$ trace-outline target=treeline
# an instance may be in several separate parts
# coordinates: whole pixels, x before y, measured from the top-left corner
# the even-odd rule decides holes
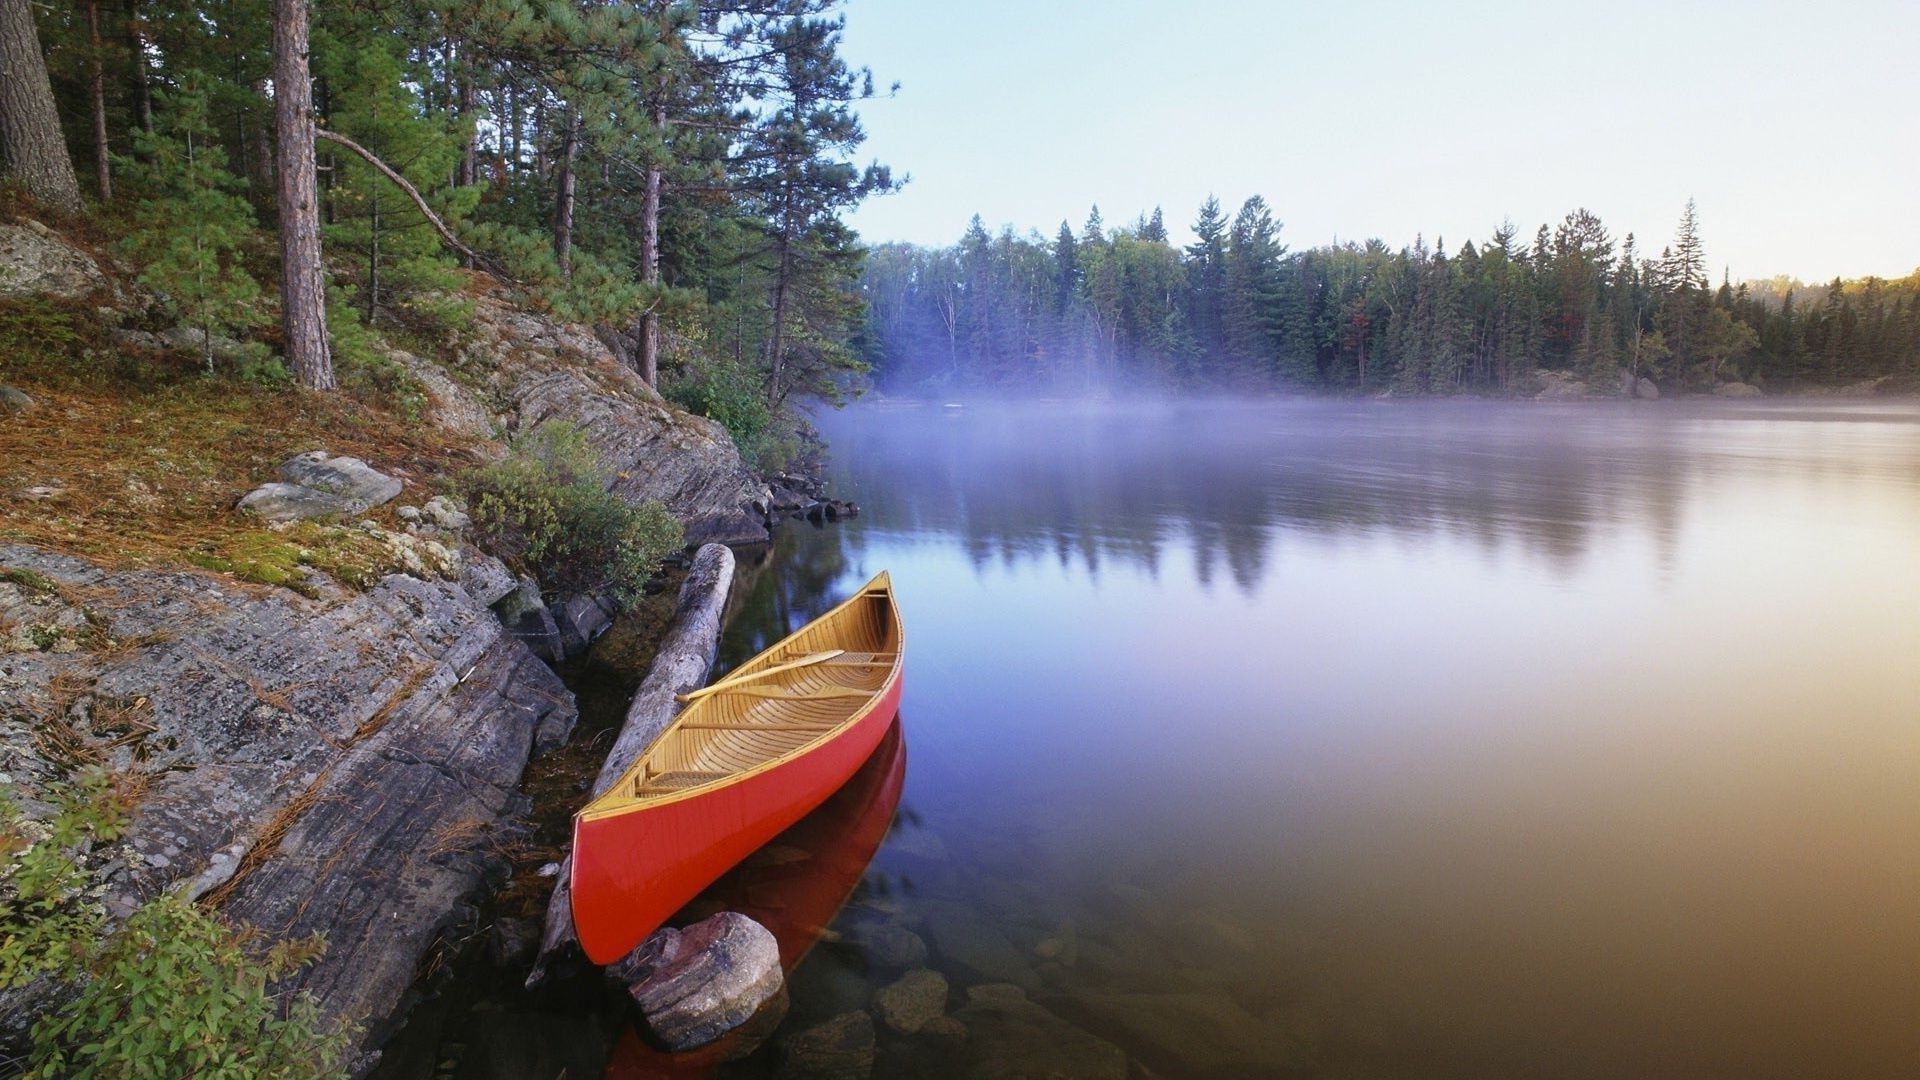
[[[1527,240],[1506,224],[1484,242],[1391,249],[1377,239],[1289,252],[1270,207],[1256,195],[1229,218],[1214,198],[1200,208],[1191,245],[1172,246],[1160,209],[1127,227],[1106,228],[1096,207],[1078,233],[1064,221],[1051,242],[1036,234],[988,233],[977,215],[957,246],[936,250],[894,243],[872,251],[862,283],[873,315],[867,354],[879,380],[900,390],[1013,387],[1072,393],[1119,388],[1267,387],[1302,391],[1517,394],[1535,389],[1537,370],[1562,371],[1607,394],[1646,378],[1667,389],[1703,389],[1735,379],[1781,387],[1920,373],[1920,273],[1895,282],[1872,278],[1811,288],[1783,280],[1755,286],[1711,283],[1694,205],[1688,202],[1672,242],[1648,256],[1631,233],[1617,243],[1597,216],[1581,208]]]
[[[871,74],[842,60],[836,0],[382,0],[313,4],[300,0],[76,0],[51,6],[0,0],[0,102],[6,179],[51,209],[94,214],[118,235],[182,324],[237,338],[281,321],[281,350],[294,375],[313,388],[332,388],[336,356],[363,323],[426,331],[457,321],[460,265],[492,270],[562,316],[587,322],[647,380],[735,427],[751,427],[791,394],[833,389],[837,374],[857,367],[859,243],[841,215],[863,198],[894,186],[886,168],[850,160],[864,137],[851,105],[874,92]]]

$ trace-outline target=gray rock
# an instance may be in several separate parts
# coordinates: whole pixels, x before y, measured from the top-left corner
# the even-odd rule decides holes
[[[1534,371],[1534,384],[1540,388],[1532,395],[1535,401],[1577,400],[1588,396],[1588,389],[1585,383],[1566,373],[1542,369]]]
[[[785,1074],[817,1080],[861,1080],[871,1074],[875,1058],[875,1028],[871,1017],[863,1010],[840,1015],[784,1037],[780,1042]]]
[[[11,413],[27,413],[33,411],[37,406],[36,400],[23,391],[9,385],[0,385],[0,411]]]
[[[764,926],[737,912],[723,912],[679,931],[669,929],[657,932],[608,973],[618,981],[628,982],[628,991],[655,1036],[673,1050],[685,1050],[704,1045],[746,1022],[762,1005],[774,997],[784,984],[777,940]]]
[[[617,612],[617,607],[612,600],[589,594],[579,594],[567,598],[552,612],[560,638],[561,657],[571,657],[584,652],[593,641],[610,626]]]
[[[848,943],[873,967],[884,970],[902,970],[917,967],[925,963],[928,953],[926,942],[912,931],[891,922],[879,922],[858,927],[849,934]]]
[[[275,524],[325,517],[346,517],[361,514],[400,495],[403,482],[380,473],[358,458],[332,456],[322,451],[313,451],[288,460],[276,469],[281,481],[264,484],[240,499],[239,507]]]
[[[411,506],[401,506],[396,511],[396,515],[402,522],[416,523],[422,520],[422,512],[419,507]]]
[[[188,326],[175,326],[160,336],[164,345],[180,352],[196,356],[212,355],[213,360],[224,363],[232,363],[245,357],[248,347],[245,343],[223,335],[214,335],[210,338],[202,328]]]
[[[1093,1029],[1114,1035],[1137,1050],[1150,1066],[1163,1071],[1255,1075],[1271,1075],[1307,1065],[1303,1050],[1278,1030],[1245,1011],[1223,991],[1180,992],[1075,994],[1072,999],[1075,1009]]]
[[[1127,1057],[1120,1048],[1066,1021],[1027,998],[1017,987],[1006,985],[972,987],[967,1002],[952,1018],[964,1028],[975,1054],[967,1075],[978,1080],[1014,1080],[1018,1078],[1067,1078],[1094,1080],[1123,1080],[1128,1074]]]
[[[1634,387],[1634,396],[1643,400],[1659,400],[1660,392],[1656,384],[1650,379],[1641,377]]]
[[[109,280],[93,257],[36,222],[28,221],[21,224],[0,224],[0,297],[10,298],[36,296],[77,299],[111,287]]]
[[[334,456],[322,451],[311,451],[289,459],[277,468],[276,475],[283,481],[304,486],[338,496],[362,507],[357,513],[385,503],[398,496],[404,488],[401,481],[379,472],[360,459],[348,456]]]
[[[506,566],[497,558],[470,549],[463,552],[459,583],[478,603],[491,607],[517,591],[521,584]]]
[[[949,1016],[940,1016],[930,1020],[921,1026],[917,1033],[923,1039],[950,1047],[956,1047],[966,1042],[969,1036],[968,1028],[961,1021]]]
[[[287,980],[288,988],[312,990],[328,1017],[363,1024],[365,1046],[383,1041],[437,931],[483,886],[489,831],[513,808],[536,728],[553,713],[574,713],[572,697],[549,668],[506,633],[492,613],[452,582],[391,576],[363,594],[340,590],[315,600],[282,590],[243,589],[209,574],[105,567],[29,546],[0,546],[0,565],[40,575],[83,603],[100,640],[65,654],[0,655],[0,678],[10,702],[0,719],[0,752],[19,802],[41,798],[63,769],[44,758],[31,730],[7,717],[52,715],[61,686],[84,686],[88,708],[130,710],[143,734],[124,746],[102,735],[97,750],[121,768],[139,758],[150,787],[125,840],[101,853],[126,859],[107,885],[115,895],[150,896],[166,888],[189,887],[227,916],[276,937],[327,936],[325,955]],[[178,851],[162,866],[128,853]]]
[[[917,1033],[930,1021],[944,1015],[948,992],[948,983],[942,974],[923,968],[908,973],[897,981],[875,992],[872,1011],[884,1027],[901,1034]]]
[[[1713,391],[1715,396],[1730,398],[1753,398],[1763,396],[1761,390],[1753,385],[1738,381],[1730,381],[1716,386]]]

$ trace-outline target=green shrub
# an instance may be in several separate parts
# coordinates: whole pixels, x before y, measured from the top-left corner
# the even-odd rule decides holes
[[[284,942],[257,953],[254,939],[174,893],[147,902],[118,926],[109,926],[77,854],[93,843],[109,843],[125,832],[129,802],[102,771],[91,770],[55,794],[55,814],[46,822],[29,822],[13,802],[0,797],[0,989],[14,990],[48,978],[79,985],[77,997],[59,1009],[49,1010],[33,1025],[28,1078],[311,1077],[337,1075],[351,1033],[342,1029],[324,1034],[315,1001],[306,992],[277,996],[269,986],[319,955],[319,940]]]
[[[610,591],[623,605],[636,599],[663,557],[682,545],[681,527],[656,500],[634,506],[608,490],[608,480],[581,431],[575,425],[550,421],[515,440],[505,461],[467,472],[462,485],[477,535],[485,547],[521,571],[532,574],[551,595]]]

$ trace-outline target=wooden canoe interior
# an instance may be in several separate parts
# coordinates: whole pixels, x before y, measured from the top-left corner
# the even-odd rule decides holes
[[[730,687],[692,701],[625,776],[583,812],[592,813],[665,797],[718,782],[793,753],[841,727],[874,699],[898,664],[901,636],[890,591],[883,577],[832,612],[727,675],[715,686]],[[758,678],[746,678],[755,672],[836,649],[837,655]]]

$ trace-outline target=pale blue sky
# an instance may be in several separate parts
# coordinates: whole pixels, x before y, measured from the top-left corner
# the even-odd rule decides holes
[[[1905,275],[1920,265],[1920,0],[1806,3],[1278,2],[848,0],[847,57],[903,84],[897,97],[861,107],[871,138],[864,152],[913,177],[906,190],[861,207],[853,221],[870,241],[952,242],[971,216],[1052,234],[1063,217],[1078,229],[1094,201],[1113,224],[1162,204],[1178,241],[1209,191],[1231,210],[1250,193],[1266,196],[1294,247],[1378,236],[1397,248],[1415,237],[1482,240],[1509,216],[1524,235],[1582,205],[1598,213],[1618,238],[1632,230],[1652,253],[1668,242],[1688,196],[1696,197],[1715,278],[1729,265],[1735,277]]]

